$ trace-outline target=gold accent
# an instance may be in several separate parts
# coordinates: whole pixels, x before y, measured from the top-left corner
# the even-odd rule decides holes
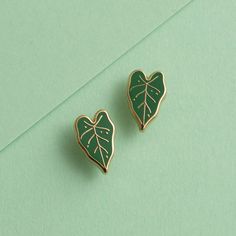
[[[140,130],[143,131],[146,127],[157,115],[159,111],[160,107],[160,105],[166,94],[166,88],[165,84],[164,75],[162,72],[158,71],[153,72],[151,75],[147,76],[146,75],[142,70],[137,69],[132,72],[131,73],[128,78],[128,87],[127,91],[128,99],[128,103],[131,111],[138,124]],[[163,95],[160,100],[157,108],[154,114],[151,119],[147,121],[147,123],[143,125],[143,123],[138,116],[135,111],[133,107],[133,106],[129,92],[129,90],[131,90],[135,87],[140,86],[146,86],[145,89],[145,97],[148,95],[147,90],[147,86],[148,86],[152,87],[151,85],[146,85],[156,79],[156,77],[151,80],[151,77],[156,73],[161,73],[163,77],[164,92]],[[144,74],[145,78],[148,82],[148,83],[141,78],[140,79],[146,84],[139,85],[135,85],[134,87],[130,88],[131,84],[131,78],[135,72],[141,72]],[[145,105],[145,103],[141,103],[139,106]],[[153,87],[153,90],[154,89],[160,92],[159,90]],[[145,112],[144,113],[145,115]]]
[[[100,168],[99,169],[104,173],[107,173],[110,162],[113,157],[114,153],[114,141],[115,131],[115,127],[109,116],[107,111],[103,109],[97,111],[92,121],[88,116],[84,115],[77,117],[74,123],[74,127],[78,144],[80,145],[83,151],[92,163],[93,163]],[[86,131],[80,136],[79,131],[77,127],[78,120],[84,117],[90,120],[90,122],[94,124],[91,128],[95,128],[96,124],[100,121],[97,121],[97,117],[100,112],[102,112],[106,113],[107,117],[111,124],[113,128],[112,139],[112,152],[109,160],[108,161],[107,166],[103,166],[92,157],[87,151],[80,141],[85,133],[86,132],[91,129],[89,129]],[[95,149],[94,153],[96,152],[99,147],[99,141],[98,143],[97,141],[98,145]],[[109,129],[101,127],[105,130],[109,130]],[[97,135],[96,131],[95,130],[96,139],[98,134]],[[103,155],[101,155],[101,156],[103,160]],[[104,159],[103,162],[104,164]],[[98,126],[97,128],[99,128]],[[101,153],[101,150],[100,151]]]

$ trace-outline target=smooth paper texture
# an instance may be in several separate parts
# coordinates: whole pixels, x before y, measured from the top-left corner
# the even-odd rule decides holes
[[[235,146],[236,134],[235,69],[235,19],[234,15],[235,1],[212,1],[199,0],[194,2],[155,32],[112,66],[12,144],[0,154],[0,235],[9,236],[16,235],[20,236],[41,235],[45,236],[72,235],[111,235],[118,236],[122,235],[207,236],[236,235],[235,213],[236,209],[236,155]],[[77,144],[73,127],[74,120],[78,115],[85,114],[93,118],[94,112],[101,108],[107,109],[116,127],[115,153],[106,177],[88,161]],[[127,92],[128,76],[130,72],[140,67],[148,74],[158,69],[165,74],[167,93],[158,115],[149,125],[143,133],[138,132],[137,125],[128,108]]]
[[[11,1],[1,1],[0,14],[0,26],[1,30],[0,43],[0,107],[1,111],[0,118],[0,149],[3,148],[72,94],[136,43],[186,4],[189,0],[175,0],[123,1],[112,1],[108,0],[96,1],[74,0],[70,1],[64,0],[54,1],[15,0]]]

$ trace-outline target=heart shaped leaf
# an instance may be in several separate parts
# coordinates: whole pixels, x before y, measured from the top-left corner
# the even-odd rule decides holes
[[[148,77],[147,78],[142,71],[136,70],[131,73],[129,77],[128,94],[129,101],[131,109],[138,123],[140,129],[143,130],[152,119],[157,115],[161,101],[165,95],[166,91],[163,74],[160,72],[155,72]]]
[[[88,157],[102,169],[106,173],[108,169],[109,164],[114,152],[114,136],[115,128],[107,112],[103,110],[99,110],[96,114],[93,121],[86,116],[81,116],[76,119],[75,124],[75,128],[77,136],[78,142]]]

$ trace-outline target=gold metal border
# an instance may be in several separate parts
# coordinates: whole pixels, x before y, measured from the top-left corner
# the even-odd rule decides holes
[[[162,101],[166,94],[166,87],[165,83],[164,74],[162,72],[158,71],[153,72],[152,74],[147,77],[145,73],[141,69],[137,69],[130,73],[130,74],[128,78],[128,88],[127,90],[128,102],[131,112],[136,120],[138,124],[140,130],[143,132],[146,127],[157,115],[159,111],[160,105]],[[145,75],[145,78],[148,82],[154,74],[157,73],[157,72],[162,74],[163,78],[164,92],[160,100],[157,108],[156,111],[152,117],[146,124],[142,125],[142,121],[140,120],[138,116],[134,110],[133,106],[129,93],[131,82],[131,78],[134,73],[140,71]]]
[[[112,121],[111,120],[109,115],[107,111],[103,109],[99,109],[95,114],[93,120],[91,120],[88,116],[84,115],[77,117],[74,123],[74,127],[76,135],[76,138],[78,143],[81,147],[83,151],[89,159],[91,161],[97,166],[98,166],[101,171],[106,174],[108,172],[108,168],[110,164],[111,159],[113,158],[114,152],[114,143],[115,131],[115,127]],[[112,151],[111,156],[108,161],[107,166],[107,167],[102,166],[101,164],[94,159],[92,157],[87,151],[85,147],[84,147],[80,141],[80,137],[78,128],[77,127],[78,120],[84,117],[90,120],[91,123],[96,123],[97,119],[97,117],[100,112],[105,112],[113,128],[112,141]]]

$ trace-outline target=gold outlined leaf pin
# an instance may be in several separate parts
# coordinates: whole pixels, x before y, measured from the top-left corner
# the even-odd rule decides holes
[[[131,73],[129,77],[128,90],[128,97],[130,108],[138,123],[140,129],[143,130],[148,124],[158,113],[161,102],[164,97],[166,93],[166,89],[164,81],[164,75],[160,72],[157,71],[153,73],[148,77],[140,70],[136,70]]]
[[[78,142],[82,148],[88,158],[96,164],[105,173],[107,172],[111,160],[114,153],[114,138],[115,128],[108,114],[105,110],[99,110],[95,115],[94,119],[92,120],[88,117],[83,115],[77,118],[75,122],[75,126],[76,134]]]

